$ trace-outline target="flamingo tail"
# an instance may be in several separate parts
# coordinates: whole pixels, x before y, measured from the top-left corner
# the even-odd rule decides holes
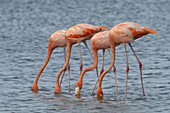
[[[157,31],[153,30],[154,29],[146,28],[145,26],[144,31],[145,31],[149,33],[150,34],[158,34]]]

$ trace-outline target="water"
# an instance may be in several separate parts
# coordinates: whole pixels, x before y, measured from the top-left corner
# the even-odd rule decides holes
[[[170,111],[170,58],[170,49],[169,47],[170,37],[169,33],[170,29],[170,7],[169,9],[170,1],[168,0],[163,0],[159,1],[153,0],[139,1],[127,0],[122,1],[116,0],[86,0],[82,1],[76,0],[64,0],[60,1],[52,0],[1,0],[0,7],[0,84],[1,88],[0,95],[0,112],[3,113],[43,112],[96,112],[111,112],[130,113],[134,112],[138,113],[157,112],[169,113]],[[68,93],[67,72],[61,87],[62,92],[59,96],[54,94],[55,78],[58,71],[62,66],[64,62],[63,53],[63,49],[59,48],[55,50],[50,61],[41,77],[39,83],[40,93],[33,93],[31,90],[31,86],[34,79],[44,60],[47,53],[48,38],[55,30],[66,29],[71,26],[78,23],[88,23],[96,25],[103,25],[109,28],[121,22],[127,21],[132,21],[154,29],[158,31],[159,35],[148,35],[138,40],[132,44],[143,64],[143,72],[144,84],[146,96],[142,97],[138,65],[133,54],[128,46],[129,63],[130,68],[127,98],[124,98],[125,74],[125,60],[124,49],[122,45],[116,48],[117,53],[116,58],[117,75],[119,92],[119,96],[115,97],[115,91],[113,74],[112,72],[108,73],[103,82],[104,98],[103,100],[97,100],[95,95],[91,96],[91,90],[96,79],[95,70],[90,72],[86,73],[84,80],[84,84],[81,98],[76,98],[74,95],[75,84],[78,78],[79,72],[79,58],[77,44],[73,48],[70,64],[71,64],[71,92]],[[90,66],[93,62],[85,47],[82,44],[83,59],[84,67]],[[109,55],[106,55],[105,68],[108,67],[110,60]],[[99,69],[101,66],[101,58],[102,52],[99,50]]]

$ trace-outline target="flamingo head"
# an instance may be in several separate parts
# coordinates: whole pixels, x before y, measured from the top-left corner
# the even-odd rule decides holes
[[[80,91],[82,87],[82,80],[80,80],[76,83],[75,94],[76,96],[80,96]]]
[[[76,96],[80,96],[80,87],[76,87],[75,90],[75,94]]]
[[[108,28],[104,26],[98,26],[99,30],[100,31],[104,31],[108,30]]]
[[[37,91],[38,93],[39,88],[38,90],[38,85],[35,83],[33,83],[32,86],[32,91],[36,93]]]

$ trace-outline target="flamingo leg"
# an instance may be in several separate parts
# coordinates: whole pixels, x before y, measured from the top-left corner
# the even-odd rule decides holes
[[[65,74],[66,68],[63,72],[60,82],[60,87],[62,82],[62,81]],[[66,48],[65,47],[63,48],[64,54],[64,59],[66,62]]]
[[[143,83],[142,70],[142,64],[137,56],[137,55],[134,50],[131,44],[132,43],[128,43],[133,53],[136,58],[139,65],[140,72],[140,76],[142,89],[142,95],[145,96],[145,93]]]
[[[63,78],[65,74],[66,70],[64,70],[62,74],[62,76],[60,80],[60,86],[61,86]]]
[[[102,62],[102,67],[100,72],[100,76],[103,72],[104,70],[104,63],[105,53],[105,49],[103,49]]]
[[[116,67],[114,65],[113,70],[114,74],[115,86],[116,92],[116,96],[118,96],[118,89],[117,82],[116,71]]]
[[[103,49],[102,62],[102,68],[100,72],[100,76],[103,72],[104,70],[104,59],[105,53],[105,49]],[[99,77],[98,77],[92,90],[92,94],[91,92],[92,96],[94,93],[94,89],[95,89],[98,82],[99,81]]]
[[[79,41],[78,46],[80,57],[80,74],[81,74],[83,67],[82,60],[81,47],[80,43]]]
[[[71,91],[70,84],[70,65],[69,63],[67,67],[68,73],[68,78],[69,88],[68,86],[69,93]]]
[[[84,44],[88,50],[91,56],[92,59],[93,57],[93,56],[86,42],[87,41],[83,41]]]
[[[68,78],[69,88],[68,89],[70,93],[70,65],[69,62],[67,67],[63,72],[60,82],[60,87],[62,82],[62,81],[65,74],[66,70],[68,70]],[[65,62],[66,60],[66,48],[65,47],[63,48],[64,52]]]
[[[126,79],[125,92],[125,98],[127,94],[127,88],[128,80],[129,68],[128,58],[126,46],[124,43],[125,52],[126,58]]]
[[[71,52],[72,44],[68,42],[67,47],[66,61],[65,62],[63,66],[59,71],[56,77],[56,84],[55,89],[55,93],[60,93],[61,92],[59,83],[59,79],[61,74],[67,67],[68,66],[71,54]]]
[[[95,89],[97,84],[99,80],[99,79],[98,77],[92,90],[91,96],[92,95],[94,95],[94,89]]]
[[[113,70],[114,74],[115,86],[116,92],[116,96],[118,96],[118,89],[117,82],[116,71],[116,67],[114,65]],[[108,51],[110,55],[111,58],[111,56],[110,49],[108,49]]]

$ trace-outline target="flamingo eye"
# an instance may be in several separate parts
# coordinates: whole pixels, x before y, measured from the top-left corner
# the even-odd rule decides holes
[[[102,31],[102,28],[99,28],[99,31]]]

